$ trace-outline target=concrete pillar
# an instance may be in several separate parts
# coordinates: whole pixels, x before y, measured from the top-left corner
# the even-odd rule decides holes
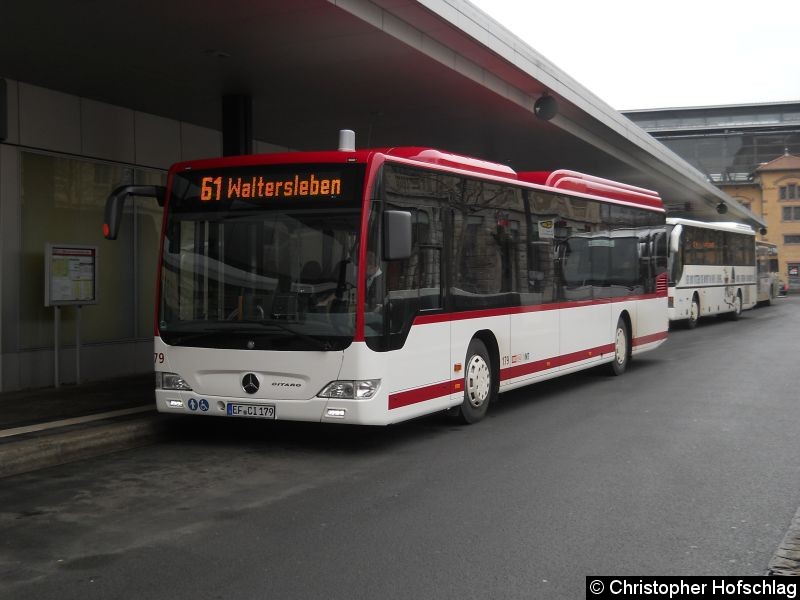
[[[222,120],[223,156],[231,156],[252,154],[253,149],[252,114],[252,96],[232,94],[223,96],[222,101]]]

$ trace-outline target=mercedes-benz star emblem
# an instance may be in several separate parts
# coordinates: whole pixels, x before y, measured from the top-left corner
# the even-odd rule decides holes
[[[255,394],[259,389],[260,383],[256,375],[252,373],[248,373],[243,377],[242,382],[242,386],[244,391],[249,394]]]

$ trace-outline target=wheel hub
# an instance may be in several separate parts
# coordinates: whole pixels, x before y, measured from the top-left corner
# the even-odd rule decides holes
[[[491,381],[491,376],[489,368],[486,362],[479,356],[473,356],[468,365],[467,369],[465,386],[467,396],[471,405],[476,408],[480,407],[486,400],[489,396]]]
[[[615,358],[618,364],[623,364],[627,354],[627,349],[626,336],[624,331],[619,327],[616,332],[615,347]]]

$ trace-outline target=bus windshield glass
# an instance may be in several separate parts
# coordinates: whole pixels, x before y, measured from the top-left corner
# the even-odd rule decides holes
[[[167,344],[204,347],[283,350],[342,350],[352,342],[355,326],[355,290],[358,235],[360,228],[364,167],[360,165],[299,165],[226,168],[206,171],[187,171],[174,174],[167,210],[158,317],[159,334]]]

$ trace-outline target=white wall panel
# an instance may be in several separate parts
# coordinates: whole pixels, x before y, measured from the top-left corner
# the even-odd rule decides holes
[[[270,143],[257,140],[254,140],[253,145],[253,150],[255,154],[273,153],[280,152],[285,152],[289,151],[289,148]]]
[[[181,160],[190,160],[204,158],[220,157],[222,154],[222,134],[218,131],[187,123],[181,123]]]
[[[8,112],[7,117],[7,137],[4,143],[15,144],[19,144],[19,104],[18,100],[19,88],[18,82],[6,78],[7,96],[7,108]]]
[[[25,146],[75,154],[81,154],[81,102],[78,97],[19,82],[19,143]]]
[[[120,162],[131,163],[135,162],[134,149],[134,114],[132,110],[108,104],[82,98],[81,103],[82,135],[82,155]]]
[[[180,123],[174,120],[136,111],[135,116],[135,161],[137,165],[166,169],[181,158],[180,137]]]

